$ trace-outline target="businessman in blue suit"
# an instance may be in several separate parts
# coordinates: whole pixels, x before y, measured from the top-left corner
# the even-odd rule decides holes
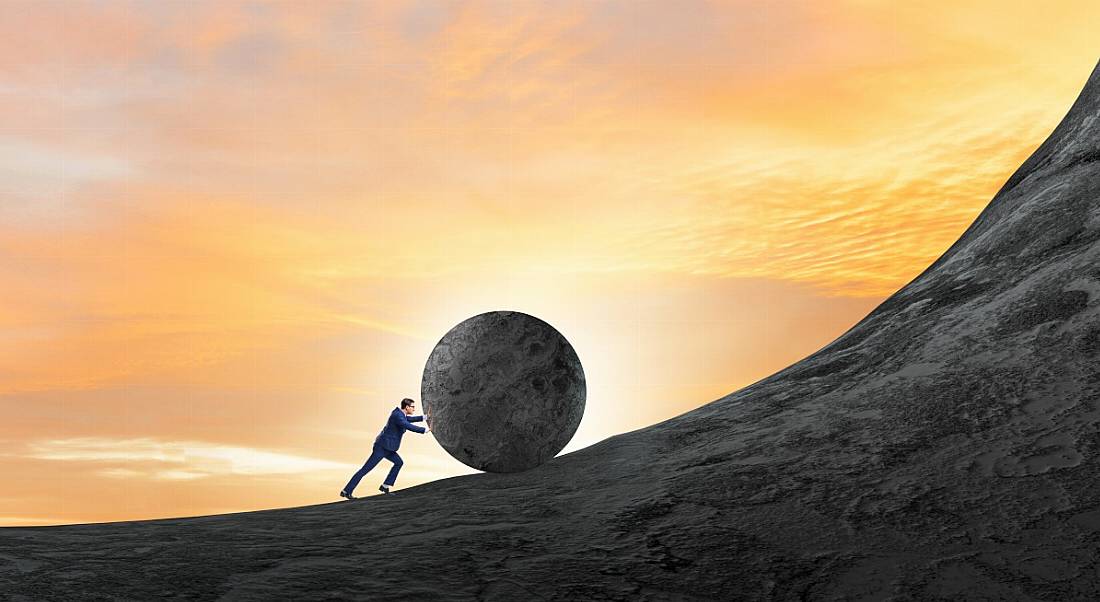
[[[347,499],[355,499],[352,493],[362,478],[384,458],[390,460],[393,465],[379,490],[386,495],[393,486],[404,461],[397,453],[404,431],[409,430],[422,434],[426,432],[426,428],[411,423],[424,420],[424,416],[412,416],[416,408],[415,400],[406,398],[401,401],[400,408],[394,408],[389,417],[387,423],[374,442],[372,453],[362,467],[354,474],[339,495]]]

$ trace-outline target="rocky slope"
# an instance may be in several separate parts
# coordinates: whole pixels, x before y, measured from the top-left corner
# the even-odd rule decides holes
[[[120,598],[142,600],[164,597],[318,599],[341,597],[456,599],[961,599],[1035,600],[1100,599],[1100,197],[1100,66],[1062,123],[1010,179],[962,237],[927,270],[827,347],[775,375],[687,414],[556,459],[527,473],[460,476],[382,497],[293,509],[164,521],[0,530],[0,593],[14,599]]]

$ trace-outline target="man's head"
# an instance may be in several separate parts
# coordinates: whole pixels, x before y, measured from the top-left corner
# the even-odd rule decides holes
[[[415,401],[409,398],[404,398],[401,402],[401,410],[407,415],[413,415],[415,411],[416,405]]]

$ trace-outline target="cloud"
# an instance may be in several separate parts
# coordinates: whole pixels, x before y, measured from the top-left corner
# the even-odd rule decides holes
[[[112,466],[98,470],[100,476],[117,479],[191,480],[217,476],[254,476],[304,474],[336,470],[344,472],[355,469],[353,465],[254,448],[193,441],[175,441],[150,438],[117,439],[94,437],[80,437],[65,439],[38,440],[30,443],[24,457],[39,460],[107,464]]]
[[[0,232],[7,228],[38,229],[44,224],[56,224],[65,220],[79,220],[87,218],[88,210],[78,202],[74,202],[75,194],[90,184],[123,180],[135,175],[135,168],[129,160],[115,151],[102,151],[67,148],[62,144],[53,145],[9,136],[0,136]]]
[[[311,217],[261,206],[210,200],[196,196],[147,208],[128,204],[125,200],[87,201],[99,223],[77,225],[62,219],[60,231],[34,228],[14,230],[0,240],[0,281],[11,299],[0,310],[1,340],[19,343],[0,347],[6,374],[0,392],[99,387],[135,379],[169,378],[193,384],[198,373],[251,353],[285,353],[307,342],[350,331],[388,337],[429,338],[388,301],[382,281],[391,260],[383,248],[389,240],[362,236],[358,230],[310,226]]]
[[[5,191],[18,189],[18,184],[12,185],[11,179],[17,175],[43,177],[59,180],[68,179],[78,180],[115,179],[127,177],[133,173],[125,159],[96,155],[77,155],[42,147],[30,142],[7,139],[0,139],[0,164],[4,165],[3,177],[5,185]]]
[[[8,527],[25,526],[39,526],[50,525],[73,524],[81,521],[68,518],[45,516],[24,516],[0,515],[0,526]]]
[[[901,127],[843,145],[803,139],[799,145],[726,150],[727,159],[706,159],[707,151],[652,169],[662,177],[652,179],[644,196],[636,200],[635,211],[607,244],[628,268],[743,278],[766,278],[813,285],[823,294],[868,297],[888,296],[924,269],[957,239],[999,188],[1056,123],[1056,114],[1020,108],[1006,109],[982,121],[967,115],[978,107],[966,106],[948,109],[957,115],[952,128],[936,122],[943,116],[927,116]]]
[[[115,479],[130,479],[144,477],[146,474],[141,471],[128,468],[106,468],[96,471],[96,474],[103,477]],[[53,458],[43,458],[46,459],[55,459]]]

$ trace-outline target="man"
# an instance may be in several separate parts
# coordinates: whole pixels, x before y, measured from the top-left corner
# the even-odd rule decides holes
[[[356,499],[352,493],[362,478],[384,458],[389,460],[394,464],[379,490],[386,495],[394,484],[404,461],[397,453],[404,431],[409,430],[422,434],[426,432],[426,428],[418,426],[411,423],[424,420],[424,416],[413,416],[416,406],[412,399],[406,398],[401,401],[400,408],[393,408],[386,425],[374,441],[372,453],[363,466],[355,473],[339,495],[347,499]]]

